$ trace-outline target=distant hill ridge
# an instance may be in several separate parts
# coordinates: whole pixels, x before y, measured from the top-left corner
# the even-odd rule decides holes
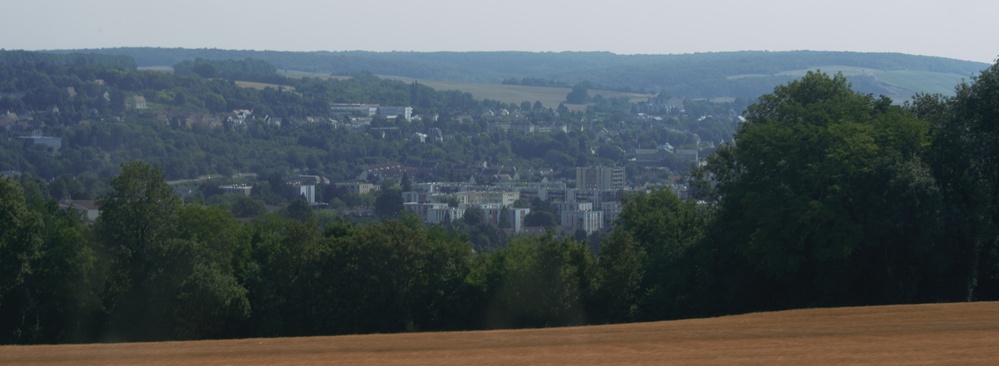
[[[573,84],[586,81],[602,88],[640,92],[662,92],[672,96],[698,98],[715,97],[753,98],[802,75],[805,70],[819,69],[829,73],[844,72],[859,92],[888,95],[896,100],[907,99],[918,92],[952,94],[955,85],[990,66],[984,63],[937,57],[902,54],[819,51],[750,51],[660,55],[620,55],[607,52],[409,52],[329,51],[303,52],[166,48],[111,48],[47,51],[55,53],[91,53],[132,56],[140,67],[171,65],[198,58],[213,59],[259,59],[272,64],[279,69],[351,76],[361,71],[429,80],[486,83],[498,83],[509,78],[538,78]]]

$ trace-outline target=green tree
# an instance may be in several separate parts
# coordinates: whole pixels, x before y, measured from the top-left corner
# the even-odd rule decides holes
[[[313,217],[312,210],[307,201],[301,196],[292,201],[282,212],[282,215],[293,220],[303,221],[307,221]]]
[[[263,203],[252,198],[251,197],[241,196],[232,204],[231,209],[232,214],[236,217],[243,218],[259,216],[266,213],[266,208]]]
[[[563,116],[568,115],[570,112],[568,108],[564,103],[560,103],[556,110],[557,113]]]
[[[107,267],[109,271],[107,291],[104,295],[105,306],[111,314],[110,324],[111,332],[130,340],[170,338],[171,333],[169,310],[174,295],[170,286],[164,286],[175,280],[180,274],[171,267],[183,252],[171,240],[171,236],[175,231],[182,203],[165,182],[159,170],[141,162],[131,161],[121,165],[121,174],[111,180],[112,191],[102,196],[98,200],[101,211],[94,228],[97,238],[103,245],[108,255]]]
[[[204,62],[196,62],[192,70],[194,73],[204,78],[212,78],[217,76],[218,72],[214,65],[210,63]]]
[[[601,256],[599,264],[601,270],[600,299],[604,301],[601,309],[606,321],[638,321],[657,320],[676,317],[695,304],[685,302],[691,299],[688,287],[693,279],[683,271],[697,264],[689,263],[690,253],[704,237],[710,215],[706,209],[700,208],[692,201],[682,201],[671,190],[661,189],[648,194],[635,194],[625,198],[622,211],[611,234],[601,242]]]
[[[532,227],[545,227],[547,228],[559,226],[558,220],[553,212],[545,211],[537,211],[533,210],[527,214],[524,219],[524,225]]]
[[[462,217],[462,222],[466,225],[471,226],[475,226],[481,224],[487,223],[484,210],[477,206],[471,206],[466,209]]]
[[[574,86],[571,91],[567,94],[566,98],[566,102],[572,104],[584,104],[590,102],[590,97],[588,93],[588,88],[586,83],[581,83]]]
[[[466,234],[471,242],[474,248],[479,251],[490,251],[505,245],[507,240],[505,233],[494,224],[487,219],[485,212],[482,208],[475,206],[466,208],[461,220],[456,226],[460,232]]]
[[[885,98],[878,99],[852,91],[844,76],[810,72],[801,79],[776,88],[747,110],[747,121],[737,133],[735,145],[723,145],[709,160],[708,170],[716,176],[719,196],[719,214],[709,240],[723,254],[736,253],[735,261],[745,263],[744,273],[732,274],[726,286],[744,289],[730,292],[731,296],[748,296],[729,299],[725,303],[753,309],[911,302],[925,296],[923,278],[935,276],[930,253],[940,234],[939,212],[941,198],[932,177],[920,157],[927,143],[928,124],[911,116]],[[742,268],[734,263],[727,268]]]
[[[453,234],[448,234],[441,228],[426,228],[413,215],[404,215],[402,221],[390,221],[357,229],[349,236],[336,239],[330,263],[326,266],[331,272],[328,278],[335,283],[332,288],[331,304],[323,304],[336,310],[333,318],[337,323],[338,332],[376,332],[418,330],[453,329],[467,323],[467,299],[465,279],[470,271],[471,247]]]
[[[32,343],[94,342],[93,328],[98,325],[101,313],[99,296],[103,283],[97,263],[97,254],[87,229],[81,221],[77,211],[60,209],[54,200],[33,202],[33,210],[41,215],[44,227],[41,233],[43,242],[40,256],[34,266],[35,270],[24,286],[30,293],[31,313],[22,315],[22,319],[32,319]]]
[[[99,314],[98,288],[102,287],[95,264],[95,252],[76,211],[60,209],[53,200],[45,200],[38,196],[26,201],[18,186],[9,180],[0,178],[0,194],[5,198],[0,205],[4,226],[0,232],[0,266],[3,270],[0,297],[0,343],[48,343],[93,341],[92,331]]]
[[[408,174],[409,173],[404,173],[402,177],[401,176],[400,188],[402,192],[407,192],[412,191],[412,182]]]
[[[333,281],[316,266],[329,254],[328,244],[319,240],[316,234],[320,231],[313,220],[302,222],[275,215],[265,215],[251,223],[249,228],[251,251],[254,264],[247,272],[246,281],[252,314],[248,322],[251,336],[296,336],[317,334],[316,327],[323,328],[331,318],[319,315],[318,311],[334,310],[326,294],[332,292],[332,287],[322,288],[314,286],[313,280],[325,282]],[[324,301],[321,309],[316,301]]]
[[[175,337],[182,339],[209,339],[233,335],[232,330],[237,322],[249,317],[250,311],[247,291],[231,273],[225,273],[216,263],[196,263],[193,268],[192,273],[180,283],[176,300],[178,304],[172,309]]]
[[[965,137],[970,147],[970,156],[963,156],[958,159],[970,159],[972,176],[980,182],[980,186],[985,193],[986,203],[985,216],[988,223],[978,236],[976,248],[981,254],[976,265],[979,270],[977,291],[972,298],[987,300],[999,300],[999,147],[996,143],[999,138],[999,127],[995,121],[999,116],[999,61],[977,76],[971,86],[959,86],[954,105],[955,117],[964,123],[959,128],[966,133]]]
[[[382,189],[378,194],[374,204],[375,211],[381,218],[396,218],[403,211],[403,203],[402,192],[399,187],[395,186],[387,189]]]
[[[28,336],[30,324],[25,324],[21,316],[26,313],[25,283],[35,269],[32,267],[41,255],[42,243],[40,232],[43,224],[38,214],[29,210],[22,189],[9,179],[0,178],[0,194],[3,198],[0,202],[0,250],[0,315],[0,321],[3,331],[0,335],[0,342],[8,343],[21,341]]]
[[[556,239],[551,232],[543,236],[526,236],[515,238],[509,246],[490,254],[482,265],[484,270],[475,274],[473,278],[484,286],[490,299],[485,310],[485,326],[491,328],[543,327],[577,325],[584,324],[588,317],[587,309],[592,298],[595,273],[595,264],[591,251],[585,246],[568,238]]]
[[[916,115],[930,121],[933,143],[928,150],[927,161],[945,199],[943,214],[945,232],[938,246],[939,258],[944,269],[937,285],[940,298],[952,301],[989,300],[999,299],[999,202],[999,170],[996,156],[999,152],[995,142],[999,133],[995,123],[999,110],[995,102],[999,96],[999,62],[978,74],[971,83],[957,86],[955,98],[947,98],[937,95],[918,95],[910,107]]]
[[[501,210],[499,214],[500,216],[498,220],[498,224],[497,226],[501,229],[508,229],[512,227],[512,224],[510,220],[510,211],[505,205]]]
[[[236,222],[232,215],[218,207],[206,207],[193,204],[183,207],[178,216],[177,228],[172,237],[173,251],[183,251],[175,261],[174,271],[179,272],[179,276],[167,285],[174,287],[170,307],[173,337],[184,339],[203,339],[237,335],[237,325],[250,316],[250,309],[247,290],[242,283],[254,266],[252,262],[249,232]]]

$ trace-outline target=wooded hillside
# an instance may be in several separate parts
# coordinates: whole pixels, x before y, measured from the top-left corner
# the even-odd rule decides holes
[[[830,74],[842,71],[850,75],[850,80],[861,93],[886,94],[896,99],[907,99],[919,92],[935,92],[950,93],[953,86],[986,68],[987,64],[943,58],[889,53],[873,53],[806,51],[768,52],[751,51],[666,55],[620,55],[604,52],[562,52],[558,53],[504,52],[371,52],[362,51],[316,52],[239,51],[211,49],[118,48],[74,51],[132,56],[140,66],[164,66],[198,58],[213,59],[235,59],[254,58],[273,63],[278,69],[349,75],[364,71],[376,74],[435,80],[495,83],[511,79],[551,80],[551,84],[575,84],[589,80],[597,88],[632,92],[663,93],[676,97],[705,98],[715,97],[752,98],[770,91],[774,86],[794,80],[808,70],[821,69]]]

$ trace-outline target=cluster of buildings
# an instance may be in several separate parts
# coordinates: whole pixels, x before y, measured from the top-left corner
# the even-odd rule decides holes
[[[22,141],[24,147],[27,148],[34,146],[40,146],[47,150],[51,154],[58,152],[62,144],[62,137],[47,136],[41,135],[41,131],[39,131],[27,136],[19,136],[18,139]]]
[[[8,112],[0,113],[0,130],[12,134],[28,133],[16,137],[22,142],[24,148],[30,148],[34,146],[40,146],[45,149],[51,154],[57,153],[61,147],[62,143],[62,138],[53,136],[44,136],[41,127],[45,123],[36,124],[34,118],[30,115],[19,117],[16,113]]]
[[[484,212],[487,219],[499,227],[505,222],[514,233],[530,230],[524,220],[530,212],[530,208],[514,207],[514,203],[521,199],[538,199],[549,202],[555,209],[559,225],[564,233],[573,233],[580,229],[589,234],[609,226],[620,214],[622,193],[625,188],[625,172],[623,167],[576,167],[576,188],[569,188],[566,182],[548,182],[546,178],[539,182],[500,181],[490,185],[479,185],[470,182],[426,183],[413,184],[413,191],[403,192],[404,210],[415,214],[428,224],[439,224],[462,218],[466,209],[479,206]]]
[[[576,187],[572,188],[564,181],[553,182],[543,179],[539,182],[500,181],[487,185],[471,182],[430,182],[413,184],[411,190],[401,193],[404,211],[415,214],[426,224],[441,224],[462,219],[467,209],[474,207],[482,209],[487,220],[493,224],[510,230],[515,233],[542,230],[528,227],[524,222],[531,209],[524,207],[515,207],[516,201],[538,199],[550,203],[555,210],[555,216],[563,232],[570,235],[580,229],[589,234],[610,226],[619,215],[622,208],[620,201],[625,187],[625,173],[622,167],[576,167]],[[317,201],[316,194],[317,186],[332,184],[326,178],[312,175],[300,175],[287,181],[306,201],[318,209],[327,205]],[[332,185],[348,193],[357,194],[371,193],[379,188],[376,184],[365,182],[340,182]],[[218,186],[222,193],[250,196],[253,187],[244,184]],[[355,208],[347,208],[340,211],[345,215],[371,215],[370,210],[362,212]]]
[[[343,103],[335,103],[330,106],[332,114],[337,117],[352,117],[371,118],[377,116],[389,119],[403,119],[408,122],[412,121],[413,115],[412,116],[413,108],[408,106],[381,106],[377,104]]]

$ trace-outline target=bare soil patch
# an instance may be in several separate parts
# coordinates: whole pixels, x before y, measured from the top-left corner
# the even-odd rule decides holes
[[[896,306],[798,310],[679,321],[549,329],[430,333],[182,342],[41,346],[0,346],[0,365],[274,365],[279,364],[312,365],[344,364],[349,365],[525,365],[548,364],[583,365],[670,365],[994,365],[999,363],[999,303],[962,303]]]

